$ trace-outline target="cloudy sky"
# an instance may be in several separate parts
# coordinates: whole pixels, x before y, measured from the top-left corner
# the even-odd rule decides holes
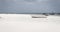
[[[53,13],[51,12],[56,13],[60,13],[60,1],[59,0],[55,1],[57,0],[0,0],[0,12],[13,13]]]

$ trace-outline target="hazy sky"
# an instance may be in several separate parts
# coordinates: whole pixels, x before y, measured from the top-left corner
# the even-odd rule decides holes
[[[0,0],[0,12],[6,12],[10,13],[8,12],[17,13],[50,13],[54,12],[58,13],[59,12],[60,14],[60,0]]]

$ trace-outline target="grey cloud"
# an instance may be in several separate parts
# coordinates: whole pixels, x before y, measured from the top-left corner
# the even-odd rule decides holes
[[[50,0],[3,0],[5,1],[1,0],[0,1],[1,1],[0,4],[1,4],[0,7],[0,12],[6,12],[10,13],[8,12],[19,13],[54,13],[52,12],[58,13],[59,12],[60,14],[60,9],[59,4],[60,6],[59,2],[60,4],[59,0],[57,3],[55,0],[54,1]]]
[[[31,2],[35,2],[37,0],[25,0],[23,1]]]

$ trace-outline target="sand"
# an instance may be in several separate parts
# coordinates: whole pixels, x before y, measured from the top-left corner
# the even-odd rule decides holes
[[[32,18],[32,15],[28,14],[0,14],[0,32],[60,32],[60,16],[56,16],[52,15],[46,16],[48,18]]]

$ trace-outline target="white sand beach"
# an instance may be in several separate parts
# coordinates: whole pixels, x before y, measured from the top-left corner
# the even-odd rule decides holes
[[[56,16],[52,15],[46,16],[48,18],[32,18],[32,15],[28,14],[0,14],[0,32],[60,32],[60,16]]]

